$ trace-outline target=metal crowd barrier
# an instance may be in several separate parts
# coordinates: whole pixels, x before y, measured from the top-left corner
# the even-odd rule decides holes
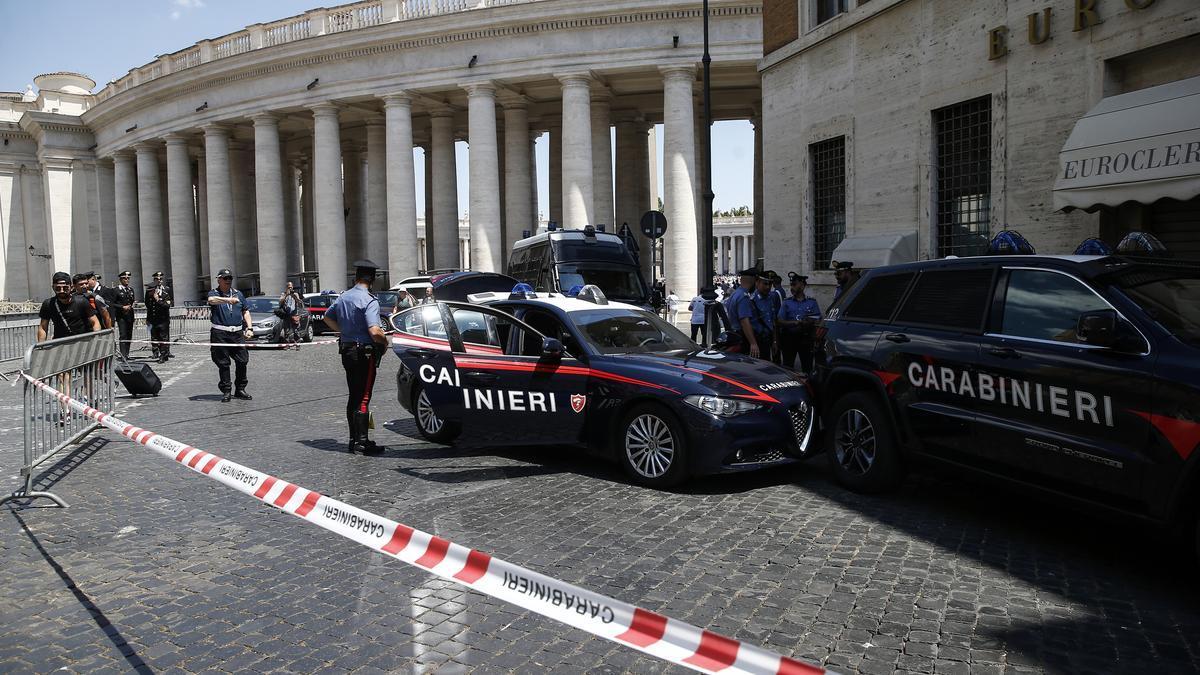
[[[27,347],[24,360],[25,372],[100,411],[111,412],[113,408],[113,385],[116,344],[115,331],[111,329],[38,343]],[[64,507],[68,505],[53,493],[33,490],[35,469],[60,451],[83,438],[99,425],[89,418],[72,411],[55,397],[24,380],[24,455],[21,473],[25,484],[14,493],[0,500],[0,504],[16,499],[23,500],[45,497]]]
[[[16,370],[28,347],[36,341],[37,329],[40,321],[35,313],[5,316],[0,321],[0,372],[6,372]]]

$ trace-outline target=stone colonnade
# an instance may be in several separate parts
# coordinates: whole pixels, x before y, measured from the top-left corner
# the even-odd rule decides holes
[[[345,288],[353,259],[366,255],[386,269],[392,282],[426,269],[455,268],[468,259],[473,270],[503,271],[509,249],[524,231],[537,230],[535,139],[546,130],[550,135],[550,220],[569,230],[602,223],[613,233],[625,222],[636,232],[641,213],[656,207],[657,193],[653,124],[637,111],[615,109],[611,95],[588,73],[557,74],[562,93],[562,115],[530,119],[531,100],[500,82],[464,84],[468,104],[466,133],[454,126],[457,109],[425,93],[393,92],[378,97],[374,103],[321,101],[299,110],[264,110],[238,120],[224,120],[175,131],[112,153],[117,267],[133,270],[139,285],[160,269],[170,277],[180,300],[198,299],[218,269],[231,268],[242,286],[255,285],[264,293],[275,294],[301,271],[320,275],[320,288]],[[670,225],[665,245],[667,285],[681,294],[695,293],[699,280],[699,188],[694,67],[671,66],[662,68],[664,145],[663,200]],[[466,247],[459,244],[459,205],[454,144],[460,138],[470,143],[470,242]],[[424,242],[419,242],[413,147],[425,148],[427,200]],[[737,247],[722,239],[726,259],[752,261],[748,242]],[[348,138],[347,117],[365,126],[366,148]],[[280,132],[300,120],[311,135]],[[238,131],[252,131],[253,144],[240,142]],[[615,145],[609,141],[611,127],[616,126]]]

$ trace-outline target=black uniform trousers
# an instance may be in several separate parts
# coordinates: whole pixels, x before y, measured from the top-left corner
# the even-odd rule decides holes
[[[799,359],[800,365],[799,370],[805,373],[811,373],[814,359],[811,330],[789,330],[780,333],[780,349],[783,367],[796,370],[795,360]]]
[[[364,344],[345,342],[339,342],[339,349],[343,367],[345,371],[348,390],[346,410],[347,422],[353,430],[355,413],[368,413],[378,365],[375,355],[377,347],[373,344]]]
[[[133,311],[126,313],[119,310],[114,310],[114,319],[118,330],[119,340],[119,349],[123,358],[127,358],[130,350],[134,320]]]
[[[156,317],[152,320],[148,317],[147,324],[149,329],[151,342],[157,343],[169,343],[170,339],[170,318],[169,317]],[[152,352],[156,358],[165,358],[170,352],[169,344],[152,344]]]
[[[244,390],[248,383],[247,371],[248,357],[248,351],[244,346],[238,347],[219,347],[215,346],[210,348],[210,353],[212,360],[217,366],[219,374],[219,390],[224,393],[231,392],[230,369],[230,361],[235,364],[235,378],[232,384],[233,390],[238,391]],[[210,329],[210,341],[214,343],[237,345],[243,345],[245,341],[241,331],[231,332],[214,329]]]

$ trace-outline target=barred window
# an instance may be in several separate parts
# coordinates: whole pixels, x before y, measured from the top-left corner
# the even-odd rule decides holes
[[[991,133],[991,99],[989,95],[933,111],[933,126],[936,148],[935,169],[937,257],[977,255],[986,252],[989,236],[991,161],[990,153]]]
[[[810,155],[812,171],[813,225],[814,247],[814,269],[825,269],[829,267],[835,249],[845,237],[846,227],[845,219],[846,211],[845,136],[841,136],[810,145]]]

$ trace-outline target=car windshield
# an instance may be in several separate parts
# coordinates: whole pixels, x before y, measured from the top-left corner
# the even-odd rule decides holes
[[[1194,346],[1200,346],[1200,275],[1186,273],[1170,275],[1133,275],[1122,279],[1122,290],[1160,324],[1178,338]]]
[[[271,313],[278,305],[277,299],[262,297],[255,298],[247,298],[245,302],[245,309],[253,313]]]
[[[660,352],[697,349],[696,345],[681,331],[652,313],[641,310],[610,308],[571,312],[569,316],[589,343],[602,353],[609,354]]]
[[[625,302],[643,302],[646,294],[636,267],[607,263],[584,263],[562,263],[557,266],[560,289],[565,292],[578,285],[592,284],[598,286],[608,298]]]

